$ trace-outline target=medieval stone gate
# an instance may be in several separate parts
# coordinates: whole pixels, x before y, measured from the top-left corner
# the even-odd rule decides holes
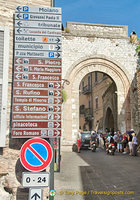
[[[71,23],[67,23],[67,33],[63,33],[63,78],[69,81],[71,83],[64,86],[68,96],[67,101],[63,105],[63,129],[62,144],[71,144],[72,141],[75,140],[79,126],[79,86],[82,79],[88,73],[97,71],[105,73],[111,77],[114,81],[116,85],[117,89],[117,127],[123,132],[133,127],[133,120],[131,116],[133,106],[131,86],[133,81],[136,70],[137,64],[137,58],[135,55],[135,50],[136,46],[130,43],[128,35],[128,28],[125,26],[121,26],[101,25],[93,24]],[[111,105],[107,105],[105,109],[107,112],[107,108]]]

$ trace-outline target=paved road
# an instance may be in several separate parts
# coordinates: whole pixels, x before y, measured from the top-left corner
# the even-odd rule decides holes
[[[102,149],[97,149],[96,153],[92,152],[89,150],[82,150],[81,153],[67,152],[62,152],[61,173],[55,173],[55,190],[57,191],[57,195],[55,196],[55,200],[140,200],[140,157],[133,157],[128,155],[124,155],[117,153],[113,156],[107,155]],[[112,190],[115,194],[109,194]],[[106,192],[106,195],[101,193]],[[130,193],[132,194],[128,194],[128,190]]]

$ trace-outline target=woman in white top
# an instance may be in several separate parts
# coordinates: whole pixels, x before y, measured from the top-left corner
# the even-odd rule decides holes
[[[136,156],[137,154],[137,144],[138,144],[137,140],[136,133],[132,133],[133,138],[132,139],[132,156]]]

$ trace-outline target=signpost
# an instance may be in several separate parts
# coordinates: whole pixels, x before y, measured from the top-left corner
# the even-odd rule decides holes
[[[22,182],[23,187],[29,187],[29,200],[42,200],[42,191],[41,187],[49,187],[51,191],[54,189],[53,176],[53,169],[54,163],[52,162],[53,158],[53,139],[61,136],[61,104],[62,100],[61,91],[61,75],[62,71],[61,67],[62,63],[61,58],[62,58],[61,19],[61,8],[49,7],[45,8],[41,7],[17,6],[15,10],[15,37],[14,66],[13,98],[12,115],[12,138],[30,138],[35,137],[50,138],[51,146],[47,141],[40,138],[33,138],[24,143],[21,149],[20,158],[22,165],[31,173],[23,173]],[[39,172],[47,169],[45,168],[50,165],[50,178],[49,173]],[[53,197],[49,198],[53,200]]]
[[[53,8],[49,7],[45,8],[41,7],[17,6],[15,10],[15,43],[14,72],[13,95],[12,122],[12,138],[22,138],[41,137],[45,138],[50,137],[52,138],[61,136],[61,104],[62,100],[61,87],[61,75],[62,71],[61,67],[62,63],[61,59],[62,55],[61,22],[61,8]]]

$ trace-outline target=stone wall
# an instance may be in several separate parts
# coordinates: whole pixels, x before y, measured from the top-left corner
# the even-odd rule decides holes
[[[67,28],[68,30],[72,35],[90,37],[94,37],[111,38],[127,38],[128,36],[128,26],[110,25],[97,24],[83,23],[67,22]]]
[[[138,131],[139,137],[138,135],[139,145],[140,143],[140,70],[138,67],[136,75],[137,83],[137,95],[138,99],[137,104],[138,108],[137,106],[138,110]]]
[[[68,27],[70,32],[69,33],[63,32],[63,65],[63,77],[67,76],[65,74],[70,72],[72,67],[85,58],[85,59],[89,58],[93,56],[99,55],[107,57],[108,59],[116,61],[119,66],[123,68],[124,67],[127,71],[128,76],[131,80],[131,82],[136,71],[137,63],[137,58],[135,54],[136,45],[135,45],[131,43],[126,31],[124,35],[126,36],[121,36],[121,30],[117,37],[113,38],[114,32],[116,32],[117,26],[111,26],[112,32],[110,33],[110,37],[107,37],[107,33],[105,33],[101,31],[102,34],[100,36],[100,26],[102,29],[107,27],[104,25],[97,25],[94,27],[98,27],[96,34],[92,35],[87,34],[86,31],[86,24],[81,23],[80,27],[81,28],[78,33],[77,33],[75,29],[73,33],[74,26],[76,30],[76,28],[80,23],[76,24],[77,23],[70,23],[69,21]],[[120,27],[125,30],[127,28],[122,26],[118,26],[117,34],[120,29]]]
[[[77,108],[79,106],[78,85],[82,79],[86,74],[90,72],[97,71],[103,72],[111,76],[112,79],[116,81],[117,88],[118,94],[118,103],[119,115],[123,117],[119,119],[123,132],[126,128],[126,124],[128,128],[132,127],[131,121],[130,110],[130,101],[132,109],[135,103],[131,101],[129,93],[131,89],[131,84],[134,78],[136,72],[137,64],[137,58],[135,49],[137,45],[130,43],[130,39],[128,36],[128,31],[127,26],[116,26],[93,24],[77,23],[67,22],[67,27],[63,33],[63,38],[62,45],[63,49],[62,56],[63,73],[62,75],[64,79],[68,79],[70,81],[70,85],[65,87],[68,94],[68,100],[64,103],[63,116],[63,136],[64,142],[71,140],[73,140],[75,134],[76,134],[79,124],[78,120],[79,112]],[[65,112],[66,108],[70,111]],[[114,64],[114,68],[110,67]],[[126,105],[129,107],[126,110]],[[126,113],[128,115],[126,119]],[[126,121],[128,120],[127,124]]]

